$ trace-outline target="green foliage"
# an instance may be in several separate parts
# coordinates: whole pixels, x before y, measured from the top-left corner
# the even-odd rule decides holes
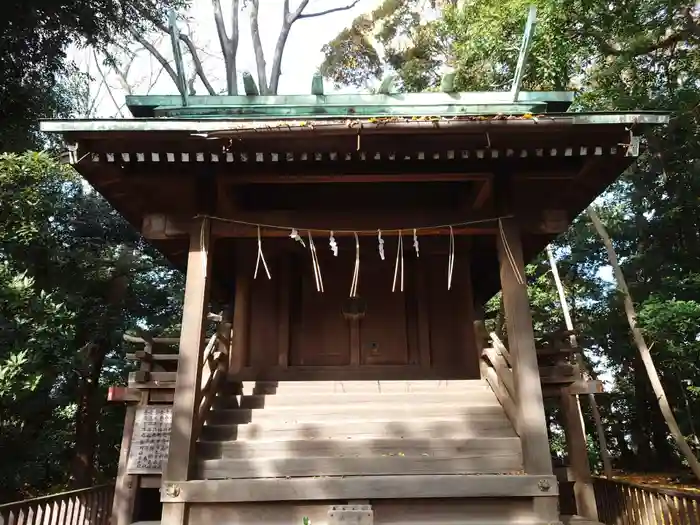
[[[320,67],[321,74],[339,86],[346,85],[368,88],[390,70],[398,75],[398,89],[408,91],[422,91],[439,85],[439,75],[436,70],[440,63],[439,57],[441,43],[436,32],[434,23],[422,24],[420,14],[421,0],[385,0],[372,13],[358,17],[350,26],[322,48],[325,58]]]
[[[1,52],[0,56],[0,70],[2,74],[0,85],[0,120],[3,124],[0,134],[0,151],[20,151],[41,145],[36,122],[43,117],[64,116],[80,110],[80,99],[75,89],[84,90],[84,85],[66,56],[66,48],[72,44],[89,44],[101,47],[119,40],[129,27],[145,29],[148,19],[165,20],[169,8],[187,4],[187,0],[130,0],[123,2],[119,0],[29,0],[4,2],[0,29]]]
[[[138,323],[157,332],[170,330],[179,316],[182,276],[168,268],[157,253],[145,244],[125,221],[77,178],[71,168],[57,163],[45,153],[0,156],[0,195],[4,204],[0,216],[0,422],[0,443],[4,454],[0,469],[0,501],[17,499],[101,477],[107,479],[115,473],[123,410],[104,406],[107,385],[121,383],[127,366],[121,334]],[[79,451],[86,453],[94,469],[86,469],[86,479],[78,479],[83,473],[66,467]]]

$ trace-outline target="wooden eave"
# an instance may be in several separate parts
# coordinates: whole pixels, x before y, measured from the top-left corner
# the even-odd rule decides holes
[[[629,113],[575,113],[532,115],[470,115],[423,118],[414,116],[390,117],[249,120],[236,118],[146,118],[115,120],[53,120],[41,122],[42,131],[63,134],[67,143],[76,146],[76,169],[136,228],[142,230],[144,218],[156,214],[186,218],[202,213],[223,215],[216,202],[231,191],[253,206],[244,216],[267,224],[282,220],[279,213],[272,218],[263,209],[255,216],[255,203],[264,199],[298,202],[301,210],[306,197],[335,183],[344,182],[342,194],[370,195],[366,188],[383,188],[388,184],[419,185],[411,203],[416,208],[467,187],[475,189],[475,203],[508,177],[518,197],[508,205],[520,215],[554,209],[564,213],[566,226],[635,160],[637,153],[630,127],[637,136],[647,126],[666,124],[669,116],[656,112]],[[472,236],[472,275],[480,275],[475,291],[479,301],[488,299],[499,288],[493,235]],[[151,241],[178,267],[186,266],[186,239],[178,235]],[[545,230],[527,230],[524,239],[525,258],[533,258],[557,233]],[[330,212],[323,223],[289,224],[303,228],[343,229]],[[232,263],[223,257],[214,261],[214,272],[224,283]],[[353,227],[371,229],[418,225],[374,223]],[[231,235],[250,237],[253,231],[221,225]],[[444,215],[459,218],[459,209]],[[462,233],[479,233],[476,228]]]

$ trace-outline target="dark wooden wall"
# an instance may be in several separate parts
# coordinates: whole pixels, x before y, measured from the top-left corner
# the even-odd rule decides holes
[[[448,252],[445,247],[431,251],[425,246],[418,259],[412,247],[410,235],[404,238],[404,291],[392,290],[396,253],[396,236],[385,238],[386,260],[380,260],[375,237],[361,237],[360,265],[358,294],[366,305],[366,313],[360,321],[349,321],[343,314],[343,307],[348,301],[355,260],[354,240],[343,237],[339,255],[335,258],[328,248],[326,238],[316,239],[325,292],[319,293],[316,288],[310,253],[290,240],[266,240],[266,256],[272,277],[269,281],[261,266],[257,279],[251,281],[248,316],[249,327],[248,346],[243,365],[250,371],[264,372],[267,379],[277,370],[285,377],[300,369],[319,369],[329,379],[345,377],[344,370],[353,369],[356,375],[364,370],[371,379],[384,376],[383,371],[391,371],[384,377],[401,378],[433,377],[454,378],[479,378],[478,358],[473,331],[473,300],[467,239],[459,239],[451,290],[447,289]],[[236,244],[237,270],[252,278],[257,247],[248,240],[238,240]]]

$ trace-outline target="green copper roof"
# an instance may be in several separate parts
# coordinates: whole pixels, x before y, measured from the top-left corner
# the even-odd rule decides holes
[[[475,92],[455,93],[429,92],[431,93],[384,94],[277,95],[273,96],[246,95],[236,96],[189,96],[187,106],[183,106],[181,96],[126,96],[126,103],[134,117],[157,117],[187,119],[225,118],[246,120],[269,119],[308,119],[368,117],[397,117],[430,116],[440,117],[478,115],[521,115],[529,113],[538,114],[567,111],[574,98],[574,92],[519,92],[515,103],[511,92]]]

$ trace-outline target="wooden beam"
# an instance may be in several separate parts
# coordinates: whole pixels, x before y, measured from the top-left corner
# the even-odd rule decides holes
[[[138,487],[134,481],[133,477],[127,474],[127,466],[129,454],[131,446],[136,412],[136,406],[129,406],[126,410],[122,439],[120,449],[117,478],[115,483],[115,487],[112,511],[111,523],[115,525],[130,525],[133,521],[133,511],[136,493]]]
[[[175,388],[177,380],[177,372],[148,372],[148,377],[143,377],[140,371],[129,373],[128,380],[128,387],[132,389],[150,389]]]
[[[598,515],[596,501],[589,463],[586,436],[582,421],[581,409],[578,398],[566,392],[562,392],[560,399],[563,426],[565,431],[566,449],[574,480],[574,492],[577,508],[577,514],[592,520],[598,520]]]
[[[180,343],[180,339],[176,337],[153,337],[148,340],[142,337],[136,336],[132,336],[128,334],[124,334],[122,339],[126,342],[141,344],[164,345],[177,345]]]
[[[173,404],[172,423],[168,457],[164,471],[164,475],[167,479],[185,481],[189,478],[194,454],[194,423],[196,414],[198,397],[198,388],[201,382],[201,354],[203,347],[203,339],[209,300],[209,290],[212,256],[210,246],[210,224],[208,219],[199,219],[193,223],[190,232],[190,241],[179,355]],[[186,521],[185,505],[177,503],[172,504],[164,503],[161,522],[164,525],[184,525]]]
[[[558,384],[544,383],[542,384],[543,394],[546,397],[559,397],[564,392],[565,392],[572,396],[577,395],[598,394],[605,393],[603,387],[602,382],[597,380],[588,380],[580,379],[570,384],[564,385]]]
[[[497,246],[500,268],[500,276],[510,355],[515,384],[517,409],[517,428],[521,438],[525,473],[536,475],[552,475],[552,466],[542,392],[528,295],[520,229],[515,219],[509,218],[501,220],[501,230],[497,240]],[[553,497],[551,501],[538,504],[539,519],[558,521],[558,503]]]
[[[141,398],[141,394],[139,390],[134,389],[130,389],[126,387],[110,386],[108,389],[107,402],[138,402]]]
[[[254,224],[267,224],[290,229],[263,228],[261,234],[266,237],[287,237],[292,227],[303,230],[335,231],[336,236],[352,236],[355,229],[359,235],[376,236],[377,229],[388,231],[401,229],[420,228],[419,235],[449,235],[449,228],[434,228],[435,225],[464,224],[453,228],[455,235],[493,235],[498,233],[496,213],[485,210],[477,212],[451,211],[447,212],[409,211],[402,213],[370,212],[359,214],[352,212],[318,212],[269,210],[258,212],[238,212],[233,216],[224,218],[252,224],[243,224],[221,220],[213,220],[212,233],[213,237],[257,237],[257,228]],[[198,220],[191,217],[160,214],[148,214],[143,217],[141,233],[146,239],[159,240],[186,237],[193,221]],[[530,233],[551,233],[555,230],[552,223],[543,221],[544,214],[549,210],[542,210],[528,217],[521,218],[521,228]],[[560,223],[559,230],[569,225]]]
[[[222,186],[235,185],[262,184],[307,184],[330,183],[368,183],[391,182],[399,183],[418,182],[451,182],[482,181],[490,177],[490,173],[434,173],[384,174],[283,174],[265,173],[259,174],[247,172],[241,172],[217,177]]]
[[[290,360],[291,340],[290,316],[292,307],[291,281],[292,279],[292,263],[288,256],[280,260],[277,266],[279,274],[279,283],[277,286],[278,294],[277,299],[278,303],[277,318],[277,346],[278,366],[285,369],[288,365]]]
[[[517,408],[514,402],[494,368],[490,367],[487,363],[482,360],[480,366],[481,375],[486,381],[491,388],[505,412],[517,435],[518,432],[517,425]]]
[[[443,498],[484,497],[526,497],[548,495],[556,497],[558,493],[556,478],[552,476],[506,475],[401,475],[397,476],[380,476],[285,478],[261,478],[222,480],[172,481],[165,477],[164,486],[180,489],[163,492],[163,502],[224,503],[275,501],[374,499]]]
[[[107,402],[115,403],[121,402],[126,403],[139,402],[145,387],[139,384],[139,388],[117,387],[109,387]],[[173,399],[174,381],[170,388],[160,388],[150,389],[149,398],[149,402],[166,403],[172,403]]]
[[[471,208],[475,210],[479,210],[485,207],[486,204],[492,195],[493,185],[492,177],[488,178],[476,183],[474,190],[470,196],[470,200]]]
[[[495,348],[484,348],[482,354],[491,364],[491,365],[499,377],[500,382],[505,386],[507,393],[514,399],[516,394],[513,379],[513,372],[508,366],[508,364],[504,356],[498,353]]]
[[[136,360],[138,361],[147,360],[151,362],[156,361],[178,361],[179,357],[179,354],[169,353],[160,354],[158,353],[152,354],[148,354],[145,351],[139,351],[132,353],[126,353],[126,359],[131,360]],[[147,357],[145,355],[143,354],[147,354]]]
[[[235,296],[233,310],[232,333],[232,343],[230,349],[228,374],[234,375],[240,372],[246,364],[246,358],[248,354],[249,336],[250,318],[249,320],[251,287],[250,278],[243,269],[237,269],[236,273]]]

